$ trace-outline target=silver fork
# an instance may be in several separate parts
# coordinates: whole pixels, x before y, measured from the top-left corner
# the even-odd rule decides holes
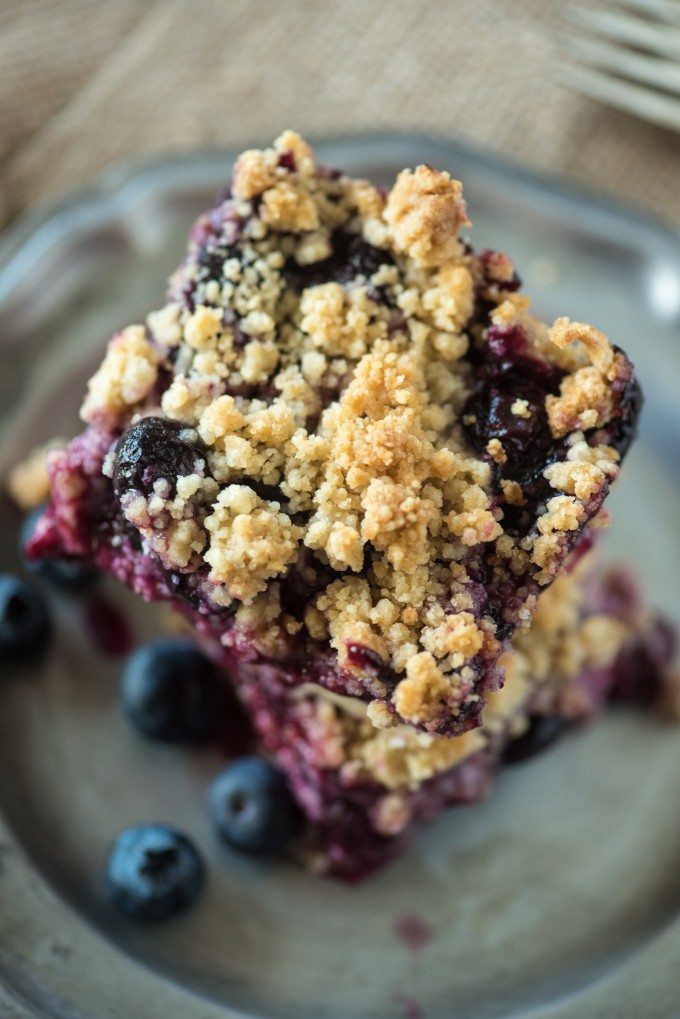
[[[589,1],[587,8],[584,3],[568,7],[566,16],[569,26],[581,29],[578,33],[569,32],[564,38],[564,59],[559,62],[558,74],[565,84],[595,99],[635,114],[645,119],[680,131],[680,0],[613,0],[607,6]]]

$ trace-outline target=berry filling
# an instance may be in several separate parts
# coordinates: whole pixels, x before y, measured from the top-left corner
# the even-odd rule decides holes
[[[612,700],[651,706],[662,701],[675,682],[670,668],[674,651],[670,628],[662,619],[648,617],[630,580],[617,571],[594,578],[579,569],[579,577],[564,577],[543,603],[537,629],[522,637],[511,659],[547,664],[547,677],[531,677],[518,710],[512,661],[507,662],[509,689],[496,695],[494,710],[481,731],[449,740],[452,764],[447,764],[445,737],[435,737],[431,746],[410,738],[403,726],[376,736],[346,700],[329,701],[321,690],[292,693],[284,670],[232,661],[230,674],[257,733],[263,753],[274,757],[308,823],[304,844],[315,864],[334,876],[353,882],[361,880],[399,855],[420,822],[433,820],[449,806],[476,803],[487,797],[500,764],[517,764],[545,751],[571,730],[595,717]],[[592,626],[598,627],[599,647],[590,646]],[[576,645],[580,649],[569,667],[567,663]],[[368,655],[367,664],[379,667]]]
[[[285,280],[296,291],[328,282],[347,284],[359,279],[365,282],[384,265],[393,265],[393,259],[387,252],[369,244],[357,235],[338,231],[331,236],[330,242],[332,254],[320,261],[307,266],[301,266],[293,260],[289,260],[284,267]]]

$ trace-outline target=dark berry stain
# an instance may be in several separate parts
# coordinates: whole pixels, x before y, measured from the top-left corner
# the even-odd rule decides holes
[[[288,150],[280,154],[278,161],[278,166],[291,172],[296,171],[296,163],[294,155],[292,151]]]
[[[31,573],[36,574],[58,590],[74,595],[82,593],[94,585],[97,579],[97,573],[81,561],[48,557],[35,561],[26,557],[26,549],[33,539],[46,511],[43,504],[30,513],[23,522],[20,534],[19,549],[26,569]]]
[[[92,597],[85,603],[83,613],[84,627],[94,647],[107,656],[116,657],[129,653],[134,643],[134,636],[127,617],[118,607],[103,596],[98,595]]]
[[[303,550],[298,561],[287,574],[286,581],[281,590],[281,601],[284,611],[296,618],[302,618],[306,607],[315,597],[319,593],[331,583],[335,577],[334,571],[330,567],[315,560],[308,550]]]
[[[230,256],[226,249],[217,247],[217,248],[202,249],[198,261],[198,267],[197,276],[202,281],[217,280],[223,277],[223,267],[225,260]]]
[[[414,955],[419,954],[431,941],[433,936],[430,926],[417,915],[407,914],[398,918],[394,925],[394,932],[397,939],[406,949]]]
[[[520,481],[527,481],[544,465],[553,442],[544,405],[546,392],[533,383],[518,377],[506,377],[482,389],[465,408],[465,414],[474,417],[474,421],[468,426],[468,433],[474,437],[474,443],[479,452],[484,451],[490,439],[498,439],[502,444],[507,460],[503,465],[503,477]],[[512,409],[517,400],[525,401],[528,406],[528,416],[516,415]]]

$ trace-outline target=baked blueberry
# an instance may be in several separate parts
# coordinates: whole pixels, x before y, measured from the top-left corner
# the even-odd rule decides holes
[[[179,477],[195,473],[198,461],[205,463],[202,452],[197,444],[185,441],[179,434],[188,427],[181,422],[157,417],[144,417],[126,430],[121,437],[116,447],[113,476],[114,491],[118,497],[133,489],[149,494],[157,480],[166,479],[172,484]]]
[[[37,574],[56,587],[68,593],[79,593],[91,587],[97,579],[98,575],[96,571],[87,566],[80,561],[63,559],[47,558],[39,560],[30,560],[24,557],[24,550],[27,544],[34,534],[37,524],[44,512],[42,505],[30,513],[25,519],[22,526],[20,536],[20,549],[25,567],[29,572]]]
[[[520,736],[509,743],[505,749],[503,757],[506,763],[518,763],[527,759],[544,750],[559,738],[565,731],[568,723],[562,718],[556,715],[535,715],[530,717],[528,729]]]
[[[199,741],[215,730],[220,715],[221,687],[214,665],[190,640],[178,638],[158,640],[140,647],[129,658],[123,673],[121,695],[123,709],[137,730],[149,738],[170,742]]]
[[[511,379],[504,385],[493,385],[483,389],[469,408],[475,419],[473,429],[477,448],[485,449],[490,439],[498,439],[503,445],[506,457],[503,474],[507,477],[522,477],[535,471],[546,459],[550,446],[550,437],[544,405],[545,391],[530,382]],[[520,416],[513,412],[519,400],[527,407],[526,416]]]
[[[106,871],[106,881],[109,897],[118,910],[130,918],[145,920],[159,920],[173,916],[187,908],[195,902],[204,884],[205,874],[203,862],[192,842],[182,833],[171,827],[159,824],[151,824],[126,829],[118,836],[109,853]]]
[[[274,856],[282,853],[299,828],[300,816],[282,773],[265,760],[252,756],[238,759],[226,768],[214,781],[209,790],[208,803],[212,820],[221,838],[233,847],[246,853]]]
[[[50,631],[50,622],[45,602],[41,595],[15,576],[6,573],[0,575],[0,658],[6,661],[36,659],[45,651]]]
[[[347,642],[346,647],[346,654],[348,662],[354,667],[370,675],[375,675],[378,680],[394,687],[398,681],[396,673],[388,667],[382,657],[373,649],[365,645],[355,642]]]
[[[328,282],[347,284],[360,277],[366,280],[380,269],[381,265],[394,265],[394,260],[386,250],[374,247],[357,235],[336,231],[331,238],[332,254],[324,260],[303,267],[291,260],[285,266],[285,277],[295,290]]]

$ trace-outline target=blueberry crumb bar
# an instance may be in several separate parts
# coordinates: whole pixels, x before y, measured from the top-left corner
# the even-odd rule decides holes
[[[460,182],[426,165],[401,172],[388,190],[317,164],[312,149],[299,135],[286,130],[269,149],[245,151],[235,163],[231,186],[192,228],[186,257],[172,278],[163,308],[113,336],[81,406],[86,429],[64,448],[49,452],[51,500],[29,548],[30,555],[80,558],[117,577],[145,599],[170,601],[215,645],[230,669],[304,691],[312,686],[355,702],[376,735],[412,726],[415,741],[437,735],[477,739],[486,703],[496,701],[505,674],[498,662],[514,633],[528,626],[540,595],[588,545],[593,529],[605,522],[602,505],[635,432],[641,396],[629,359],[594,327],[560,317],[550,327],[533,316],[510,258],[491,249],[475,252],[461,231],[469,225]]]
[[[488,796],[500,768],[533,756],[574,728],[597,717],[611,700],[661,708],[667,715],[680,717],[680,677],[673,669],[674,633],[664,619],[646,610],[633,580],[625,570],[594,571],[588,555],[573,572],[560,576],[540,599],[529,630],[517,633],[512,648],[500,658],[505,675],[504,686],[488,695],[479,728],[451,737],[426,733],[403,724],[377,730],[368,719],[366,705],[356,699],[339,696],[313,683],[291,688],[284,675],[270,666],[237,667],[231,674],[260,742],[262,754],[277,761],[306,819],[306,836],[301,848],[307,867],[351,881],[362,879],[400,854],[419,823],[433,820],[450,806],[476,803]]]

